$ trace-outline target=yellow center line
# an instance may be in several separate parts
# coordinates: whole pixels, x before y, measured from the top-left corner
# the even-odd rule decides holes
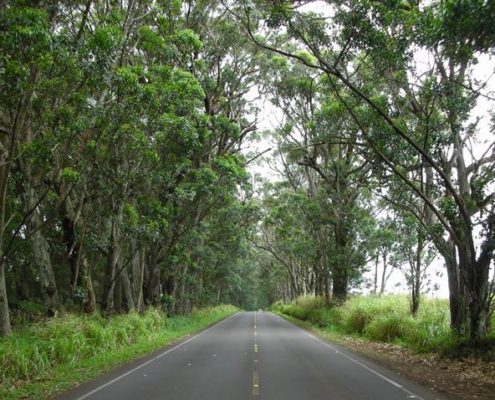
[[[253,371],[253,381],[252,379],[253,385],[252,392],[253,396],[258,396],[259,394],[259,375],[257,370]]]
[[[254,362],[253,368],[254,367],[253,373],[252,384],[252,395],[255,396],[259,396],[260,392],[259,375],[259,373],[256,367],[258,360],[256,356],[252,358]],[[256,339],[257,335],[257,314],[255,311],[254,316],[254,336]],[[254,351],[254,353],[258,353],[259,348],[257,343],[254,343],[253,347]]]

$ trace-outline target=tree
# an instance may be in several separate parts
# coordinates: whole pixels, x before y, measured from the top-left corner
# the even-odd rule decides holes
[[[191,297],[200,273],[198,267],[209,257],[194,248],[204,249],[208,237],[215,237],[215,223],[226,215],[218,211],[229,208],[246,188],[246,160],[240,153],[241,144],[256,127],[246,95],[257,76],[255,47],[244,37],[242,46],[238,46],[241,35],[237,24],[220,14],[217,2],[189,2],[183,8],[180,2],[147,3],[132,1],[111,5],[104,1],[88,1],[83,4],[76,2],[39,3],[27,5],[23,2],[2,3],[1,14],[1,100],[2,162],[0,169],[0,333],[4,335],[11,333],[7,292],[12,293],[14,303],[27,293],[26,287],[13,288],[25,269],[33,274],[30,284],[36,288],[27,297],[38,302],[38,289],[47,310],[52,316],[58,309],[79,307],[91,313],[97,304],[107,313],[144,309],[146,305],[161,306],[164,293],[173,292],[178,312],[214,301],[208,296]],[[208,285],[221,281],[216,275],[223,252],[216,247]],[[246,276],[243,263],[238,263],[240,276]],[[227,292],[236,282],[225,280]],[[239,237],[244,230],[232,232]]]
[[[263,41],[253,33],[252,12],[244,7],[244,14],[236,13],[252,39],[261,47],[299,61],[309,68],[322,71],[333,85],[335,95],[360,127],[360,134],[383,164],[384,168],[403,181],[416,196],[424,202],[433,214],[433,225],[426,221],[417,213],[418,219],[426,227],[438,250],[445,259],[450,283],[452,324],[455,332],[463,332],[463,292],[465,288],[468,303],[470,336],[475,341],[486,335],[489,311],[488,274],[495,249],[493,237],[493,196],[486,192],[486,183],[492,180],[492,168],[493,158],[490,151],[468,164],[466,158],[468,138],[473,135],[473,127],[465,124],[479,91],[472,91],[468,68],[476,60],[476,52],[487,52],[493,45],[491,30],[483,31],[483,40],[474,29],[475,23],[469,22],[461,29],[454,29],[454,19],[462,8],[454,2],[436,3],[421,9],[415,4],[403,3],[384,4],[364,2],[351,2],[349,7],[335,5],[331,28],[325,20],[312,13],[298,12],[285,2],[275,6],[265,6],[266,20],[271,28],[285,27],[289,39],[299,41],[314,58],[308,58],[282,48],[279,43]],[[425,167],[433,176],[432,182],[440,189],[434,194],[418,186],[407,172],[412,165]],[[419,47],[430,53],[435,61],[434,67],[424,75],[418,72],[412,52]],[[385,138],[414,155],[405,160],[408,165],[402,165],[384,148]],[[484,4],[473,4],[469,15],[483,17],[491,6]],[[483,230],[480,247],[476,248],[474,237],[474,226],[482,226]],[[421,31],[420,40],[415,40],[414,29]],[[457,46],[459,35],[464,39]]]

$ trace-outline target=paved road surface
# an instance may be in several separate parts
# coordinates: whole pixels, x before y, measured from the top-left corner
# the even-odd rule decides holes
[[[236,314],[207,330],[174,346],[165,349],[144,360],[137,362],[113,372],[97,380],[81,386],[59,397],[58,400],[159,400],[243,400],[247,399],[286,400],[384,400],[419,399],[430,400],[443,398],[374,364],[316,337],[275,315],[265,312],[249,312]]]

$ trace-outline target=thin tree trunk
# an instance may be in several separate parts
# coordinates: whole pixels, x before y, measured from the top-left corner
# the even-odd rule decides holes
[[[383,267],[381,281],[380,290],[379,295],[381,296],[384,294],[387,280],[388,280],[387,273],[388,263],[387,265],[388,257],[387,252],[384,252],[382,256],[383,256]]]
[[[9,163],[3,153],[0,157],[0,336],[6,336],[11,335],[12,331],[10,321],[10,316],[8,304],[5,275],[4,243],[5,219],[5,210],[7,186],[7,181],[10,169]]]
[[[160,303],[160,295],[161,273],[161,269],[159,265],[157,265],[157,258],[154,249],[151,249],[146,266],[144,280],[145,284],[144,286],[145,304],[148,305],[158,306]]]
[[[121,278],[122,284],[122,292],[126,310],[129,312],[131,312],[135,310],[135,304],[133,296],[132,286],[128,275],[127,269],[125,266],[121,272],[122,280]]]
[[[120,254],[120,246],[118,242],[118,222],[116,217],[113,217],[111,222],[110,231],[110,242],[107,257],[102,296],[102,308],[104,311],[109,313],[114,311],[114,297],[115,285],[117,266]]]
[[[416,317],[418,313],[421,297],[421,292],[422,268],[421,270],[422,262],[422,256],[424,248],[424,239],[421,233],[419,231],[418,234],[416,252],[416,256],[412,266],[411,299],[411,312],[414,317]]]
[[[379,255],[377,255],[375,259],[374,279],[373,288],[373,295],[376,295],[378,290],[378,273],[379,259]]]
[[[145,261],[145,250],[142,246],[137,252],[134,257],[132,262],[133,268],[132,274],[133,278],[133,297],[135,301],[135,306],[140,313],[144,312],[145,307],[144,302],[143,287],[144,283]]]
[[[87,272],[87,280],[86,285],[87,293],[85,301],[83,307],[85,313],[89,314],[94,312],[96,308],[96,300],[92,282],[91,274],[87,265],[84,265],[85,262],[86,264],[86,260],[83,261],[83,266],[84,266]]]
[[[119,271],[116,273],[115,280],[115,285],[113,299],[113,308],[115,312],[119,314],[123,312],[123,285],[122,283],[123,279],[123,275],[121,270],[120,272],[120,265],[117,264],[116,271]]]
[[[38,268],[43,299],[47,315],[51,316],[55,316],[59,310],[60,304],[59,297],[51,262],[49,251],[49,245],[39,229],[38,231],[31,235],[31,241],[36,264]]]
[[[35,264],[38,270],[42,296],[46,312],[48,316],[55,316],[60,308],[60,301],[51,261],[49,245],[41,230],[43,223],[39,213],[39,209],[38,200],[33,185],[30,166],[25,166],[26,185],[25,202],[25,213],[31,212],[27,225],[30,233],[29,239],[32,248]]]
[[[11,335],[12,331],[10,323],[10,316],[9,312],[7,295],[5,277],[5,272],[4,263],[0,261],[0,336],[7,336]],[[3,258],[3,255],[0,251],[0,258]]]

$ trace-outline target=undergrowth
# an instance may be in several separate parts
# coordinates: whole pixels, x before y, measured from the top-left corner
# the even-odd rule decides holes
[[[0,338],[0,398],[4,399],[25,397],[30,398],[47,398],[57,391],[68,388],[81,381],[94,377],[113,366],[145,354],[168,343],[173,340],[207,326],[237,311],[234,306],[218,306],[198,310],[189,315],[169,317],[157,309],[150,309],[143,314],[133,313],[106,318],[99,315],[84,316],[68,314],[46,321],[26,326],[9,337]]]
[[[303,297],[290,304],[276,303],[271,307],[274,311],[308,322],[325,330],[339,334],[355,335],[376,341],[398,343],[419,352],[437,352],[452,345],[453,340],[449,324],[449,309],[447,300],[433,299],[423,299],[419,313],[415,319],[409,312],[409,299],[405,296],[391,295],[382,297],[362,296],[353,297],[343,304],[326,306],[321,298],[309,297]]]

